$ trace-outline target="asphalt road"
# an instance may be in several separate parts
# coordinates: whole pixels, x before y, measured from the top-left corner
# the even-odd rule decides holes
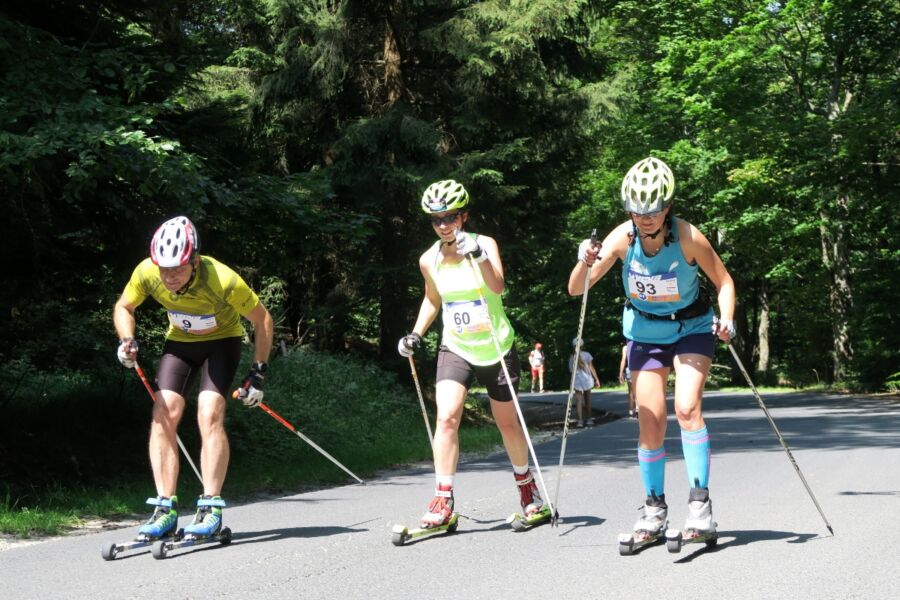
[[[101,598],[267,598],[664,598],[900,598],[900,582],[894,572],[900,561],[900,527],[893,518],[900,502],[900,404],[896,399],[817,394],[767,395],[763,396],[836,533],[832,538],[751,394],[708,393],[704,408],[713,443],[711,496],[721,536],[717,548],[689,545],[677,556],[658,545],[631,557],[618,556],[616,537],[632,527],[644,498],[635,457],[637,422],[623,419],[570,434],[558,505],[563,522],[557,527],[541,526],[524,533],[513,532],[504,520],[517,507],[517,494],[504,453],[464,459],[456,483],[457,510],[463,515],[457,532],[398,547],[390,544],[393,524],[415,525],[433,491],[431,466],[423,464],[384,473],[362,485],[349,485],[226,508],[225,521],[234,531],[233,543],[174,551],[166,560],[154,560],[145,548],[106,562],[100,558],[101,545],[130,538],[134,528],[53,539],[0,552],[0,597],[6,599]],[[677,425],[671,420],[668,437],[667,494],[672,524],[679,527],[685,519],[688,488]],[[538,445],[538,453],[552,497],[557,483],[560,440],[557,436]],[[596,405],[623,415],[626,407],[623,395],[600,393],[593,398]],[[403,435],[425,435],[417,429]]]

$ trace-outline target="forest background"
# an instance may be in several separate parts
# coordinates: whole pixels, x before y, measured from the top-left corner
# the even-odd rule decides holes
[[[428,183],[449,177],[463,182],[472,197],[472,229],[498,239],[507,273],[506,305],[522,357],[539,340],[548,352],[550,386],[568,387],[566,363],[581,301],[564,291],[578,243],[596,227],[600,236],[625,219],[618,197],[621,178],[630,165],[649,154],[667,161],[676,176],[675,213],[698,225],[716,247],[737,283],[737,350],[761,383],[880,391],[900,388],[898,298],[900,294],[900,211],[897,207],[900,8],[897,1],[589,0],[38,0],[8,1],[0,11],[0,194],[4,219],[1,303],[0,485],[8,507],[29,506],[54,486],[94,486],[136,473],[146,482],[146,432],[149,404],[136,376],[118,366],[110,310],[160,222],[179,213],[192,217],[199,229],[204,251],[238,270],[276,316],[278,352],[272,382],[291,418],[316,417],[311,430],[352,455],[365,456],[372,425],[389,432],[393,415],[416,429],[418,453],[428,456],[407,364],[396,356],[396,341],[411,328],[423,293],[417,257],[435,238],[418,202]],[[621,342],[621,283],[611,275],[592,290],[585,339],[604,384],[617,379]],[[280,453],[273,424],[229,414],[230,434],[238,450]],[[150,301],[139,309],[139,336],[146,362],[159,353],[165,321],[162,310]],[[434,325],[419,363],[428,380],[440,326]],[[715,363],[733,364],[724,346]],[[718,375],[742,384],[738,370]]]

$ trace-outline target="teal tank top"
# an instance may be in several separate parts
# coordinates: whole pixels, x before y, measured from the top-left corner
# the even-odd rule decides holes
[[[647,256],[638,239],[628,248],[622,270],[622,280],[625,294],[635,308],[647,313],[666,316],[690,305],[697,299],[700,291],[698,265],[689,264],[682,252],[678,231],[678,219],[672,216],[673,241],[663,246],[655,256]],[[689,335],[704,333],[711,334],[713,311],[709,310],[705,315],[679,321],[649,319],[626,306],[623,310],[623,335],[630,340],[660,344],[669,344]]]

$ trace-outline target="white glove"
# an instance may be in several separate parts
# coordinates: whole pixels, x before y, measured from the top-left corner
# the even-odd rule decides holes
[[[598,257],[601,245],[592,239],[588,238],[581,242],[578,249],[578,261],[584,262],[588,267],[592,266]]]
[[[237,398],[242,401],[245,406],[249,408],[258,407],[264,397],[264,392],[261,390],[256,388],[252,386],[239,388],[237,391]]]
[[[463,256],[470,255],[476,262],[480,263],[488,259],[487,255],[478,243],[475,237],[470,236],[461,230],[457,229],[455,234],[457,247],[457,253]]]
[[[736,336],[736,329],[733,321],[729,319],[714,319],[713,326],[713,333],[724,341],[728,342]]]
[[[405,358],[408,358],[414,355],[415,349],[418,348],[422,341],[421,336],[417,333],[413,332],[400,339],[398,343],[398,353]]]
[[[237,391],[238,397],[246,407],[251,408],[258,407],[264,398],[263,385],[268,366],[265,362],[256,362],[251,365],[250,370]]]
[[[131,337],[122,339],[117,350],[117,358],[122,365],[127,368],[134,368],[136,364],[136,357],[138,350],[138,342]]]

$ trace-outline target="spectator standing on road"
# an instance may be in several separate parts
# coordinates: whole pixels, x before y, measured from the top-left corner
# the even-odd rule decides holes
[[[628,345],[624,344],[622,348],[622,353],[619,372],[619,380],[620,384],[625,384],[627,388],[628,403],[629,409],[629,417],[636,418],[637,413],[634,390],[632,383],[631,371],[628,365]]]
[[[539,392],[544,393],[544,384],[545,356],[542,350],[542,343],[536,342],[533,350],[529,354],[528,358],[531,369],[531,392],[535,393],[535,384],[539,381]]]
[[[568,364],[570,373],[576,368],[574,392],[577,415],[576,427],[580,428],[593,425],[591,406],[591,390],[600,385],[599,378],[593,364],[593,358],[591,354],[582,349],[576,359],[574,350],[579,342],[577,337],[572,340],[573,351]]]

